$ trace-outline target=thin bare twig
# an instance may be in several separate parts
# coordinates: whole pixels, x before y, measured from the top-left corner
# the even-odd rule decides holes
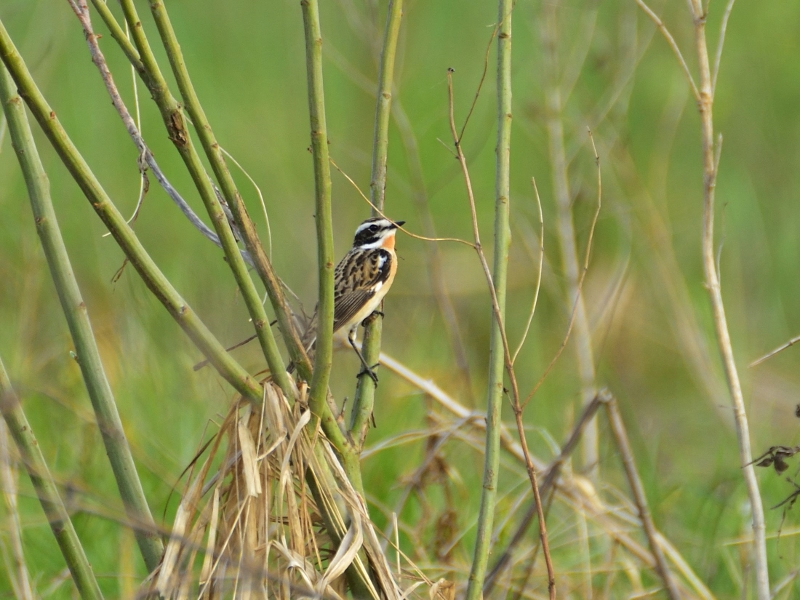
[[[542,375],[528,395],[523,405],[523,409],[533,397],[541,386],[560,357],[569,340],[574,325],[579,304],[580,295],[586,275],[588,271],[595,228],[597,223],[602,205],[602,179],[600,165],[600,160],[594,142],[591,130],[588,130],[594,153],[597,167],[598,183],[598,189],[597,204],[590,228],[590,231],[584,255],[583,267],[578,280],[576,288],[578,292],[574,302],[566,333],[562,342],[553,358],[546,368]]]
[[[756,366],[786,349],[800,342],[800,336],[792,338],[780,346],[771,351],[759,358],[755,360],[748,365],[751,368]]]
[[[711,88],[712,92],[712,98],[715,93],[722,55],[728,22],[735,0],[728,0],[726,7],[721,20],[719,36],[715,56],[714,65],[712,73],[712,84]]]
[[[426,245],[425,248],[427,256],[428,273],[432,292],[443,320],[453,351],[456,364],[462,379],[464,392],[474,405],[472,379],[467,354],[453,303],[447,288],[439,247],[435,244]],[[427,189],[424,178],[418,142],[410,120],[400,99],[396,97],[392,107],[393,117],[401,138],[409,168],[410,184],[413,192],[412,196],[418,212],[421,228],[425,236],[432,238],[437,237],[436,228],[430,209]]]
[[[132,215],[128,222],[132,224],[135,222],[143,205],[144,198],[149,187],[149,183],[143,163],[146,157],[144,153],[140,153],[139,159],[140,163],[140,188],[139,199]],[[136,125],[140,132],[142,131],[141,118],[141,108],[139,98],[137,73],[135,67],[131,64],[130,71],[136,117]],[[127,37],[130,38],[129,24],[125,21],[125,32]],[[105,236],[111,234],[103,234]]]
[[[453,70],[448,70],[448,94],[449,120],[452,137],[455,145],[457,157],[465,182],[469,204],[474,243],[462,242],[472,247],[476,251],[487,282],[491,297],[491,301],[494,317],[500,325],[500,334],[505,354],[508,359],[507,364],[510,368],[509,376],[512,380],[512,387],[517,382],[513,376],[513,365],[510,360],[511,356],[499,304],[491,271],[482,249],[478,224],[475,199],[468,167],[461,146],[455,124],[452,79]]]
[[[203,222],[167,179],[145,142],[140,131],[123,101],[97,42],[98,37],[93,30],[88,10],[84,2],[70,0],[70,4],[82,26],[93,61],[97,67],[114,107],[117,111],[128,133],[140,154],[139,168],[145,178],[143,166],[144,162],[152,172],[159,184],[194,227],[205,237],[221,249],[222,244],[217,234]],[[254,263],[249,253],[245,250],[239,250],[243,258],[252,268]],[[138,213],[140,202],[137,202],[137,208],[129,222],[133,221]],[[101,16],[105,16],[101,11]]]
[[[459,238],[441,237],[428,237],[415,234],[401,226],[397,228],[410,237],[424,241],[437,242],[454,242],[469,246],[474,249],[476,248],[475,244]],[[381,217],[391,220],[386,214],[375,205],[369,199],[361,190],[355,181],[345,172],[339,167],[333,159],[329,159],[331,164],[356,190],[359,194],[375,211]]]
[[[524,344],[528,335],[536,309],[540,292],[544,257],[544,226],[542,206],[538,189],[535,179],[532,176],[531,181],[535,194],[536,199],[540,225],[539,246],[539,256],[538,269],[535,287],[535,291],[532,304],[523,334],[513,355],[511,362],[515,363],[518,355]]]
[[[149,179],[147,176],[146,153],[141,150],[138,159],[138,166],[140,174],[140,186],[138,199],[131,217],[127,221],[128,225],[133,225],[136,221],[143,206],[144,199],[149,189]],[[135,123],[140,133],[142,129],[141,120],[141,116],[136,69],[132,64],[130,67],[131,79],[136,117]],[[73,0],[69,0],[70,4],[78,15],[82,12],[79,4]],[[130,40],[130,33],[127,21],[125,24],[125,35]],[[107,237],[111,235],[110,232],[106,232],[101,237]]]
[[[260,188],[254,179],[242,166],[235,157],[231,155],[228,151],[221,147],[220,149],[224,155],[228,157],[245,176],[250,182],[256,191],[258,196],[264,217],[267,234],[267,256],[271,258],[272,252],[272,234],[270,221],[263,194]]]
[[[643,0],[634,0],[661,32],[676,57],[682,68],[692,91],[694,97],[696,101],[700,102],[700,93],[686,62],[675,40],[663,22]]]
[[[473,113],[482,89],[488,71],[489,59],[492,44],[497,35],[502,22],[501,19],[495,26],[489,40],[485,51],[483,68],[481,76],[471,104],[463,123],[457,138],[459,145],[462,140],[467,126]]]

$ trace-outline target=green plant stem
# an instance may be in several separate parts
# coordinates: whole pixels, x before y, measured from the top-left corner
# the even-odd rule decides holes
[[[140,50],[133,47],[102,0],[91,0],[126,55],[154,94],[166,92],[166,84],[152,55],[152,51],[141,29],[141,25],[132,3],[122,0],[123,8],[134,33],[134,38]],[[296,333],[291,323],[292,316],[281,285],[259,243],[255,237],[259,251],[252,255],[269,294],[290,352],[297,365],[299,374],[307,380],[311,378],[310,364],[298,338],[295,343],[301,350],[299,354],[292,351],[292,339],[287,332]],[[207,152],[211,149],[209,159],[214,166],[218,147],[213,137],[204,137],[203,133],[208,124],[200,108],[196,114],[194,106],[200,107],[182,63],[179,49],[166,15],[154,9],[154,17],[160,22],[159,29],[168,51],[185,101]],[[326,432],[342,458],[352,485],[363,494],[363,486],[357,457],[342,434],[335,419],[324,402],[322,420]],[[229,175],[223,162],[224,174],[217,173],[230,204],[235,207],[236,203],[231,203],[231,192],[239,198],[232,181],[226,192],[225,180]],[[332,533],[340,538],[345,534],[336,529],[324,505],[320,504],[323,516]],[[367,590],[366,586],[358,581],[358,573],[351,576],[351,585],[358,590]],[[328,485],[335,487],[335,481],[330,473],[325,471]],[[149,57],[147,69],[140,60],[140,56]],[[346,505],[338,497],[339,510],[346,511]],[[318,445],[314,448],[322,460],[322,447]],[[239,222],[240,229],[244,232],[246,228]]]
[[[185,124],[181,107],[172,95],[152,53],[132,3],[123,1],[122,6],[132,31],[145,75],[143,79],[158,106],[170,138],[181,156],[202,199],[250,315],[255,331],[273,377],[287,396],[293,396],[293,387],[290,382],[258,293],[248,271],[224,211],[214,191],[213,185],[191,140],[189,131]]]
[[[330,166],[325,109],[322,64],[322,40],[318,0],[300,0],[304,26],[310,127],[315,185],[315,215],[317,235],[319,295],[317,309],[317,332],[314,367],[309,394],[309,407],[316,418],[311,421],[312,429],[318,419],[321,424],[323,431],[341,457],[344,470],[354,489],[363,497],[364,492],[358,453],[342,432],[327,403],[328,385],[332,362],[333,313],[334,308],[333,285],[334,264],[332,227]],[[354,597],[366,597],[367,586],[354,564],[347,569],[347,575]],[[324,516],[328,529],[335,539],[340,535],[329,516]],[[323,449],[316,443],[315,451],[318,455]],[[317,487],[309,480],[312,491]],[[316,498],[321,500],[317,491]]]
[[[100,73],[113,105],[117,111],[140,156],[140,162],[146,163],[158,183],[188,220],[204,237],[222,249],[222,244],[218,236],[201,220],[168,180],[144,140],[138,127],[123,101],[111,74],[99,45],[100,36],[95,34],[85,0],[71,0],[70,5],[81,23],[92,58]],[[123,35],[112,15],[112,22],[109,26],[112,30],[112,36]],[[138,53],[131,45],[134,69],[138,70],[136,63],[141,67]],[[246,250],[239,250],[248,265],[253,266],[252,258]],[[101,2],[102,9],[111,15],[105,3]]]
[[[223,154],[194,89],[175,33],[167,13],[165,4],[158,0],[150,0],[152,12],[186,108],[190,115],[206,154],[241,233],[247,249],[252,257],[257,271],[264,283],[275,309],[281,331],[287,341],[286,345],[301,377],[310,378],[311,366],[292,320],[290,311],[279,280],[263,248],[255,227],[227,166]],[[281,378],[288,383],[288,377],[275,347],[274,352],[280,364],[272,371],[282,389]]]
[[[504,325],[508,255],[511,237],[509,223],[509,199],[511,112],[511,62],[512,0],[499,0],[498,18],[500,22],[498,35],[497,90],[497,139],[494,242],[494,253],[492,277],[497,304],[502,322],[498,322],[493,311],[491,319],[490,351],[487,393],[487,430],[483,485],[475,549],[466,596],[467,600],[477,600],[481,598],[491,544],[492,530],[499,474],[499,454],[501,422],[500,418],[503,395],[503,373],[505,362],[502,329]]]
[[[403,14],[403,0],[390,0],[389,4],[380,65],[377,90],[373,144],[372,169],[370,188],[370,199],[375,206],[382,211],[384,207],[387,167],[389,127],[391,114],[392,94],[395,61],[400,28]],[[372,208],[372,216],[380,216],[379,212]]]
[[[46,136],[98,215],[150,290],[165,307],[198,348],[225,380],[242,395],[251,401],[258,403],[262,402],[262,387],[225,349],[163,274],[141,244],[137,237],[113,203],[65,131],[56,115],[39,90],[25,64],[12,42],[4,26],[0,20],[0,57],[10,72],[21,96],[42,128]]]
[[[263,252],[263,248],[249,225],[245,225],[242,214],[237,217],[237,203],[233,202],[234,217],[243,222],[237,223],[245,238],[245,243],[251,245],[255,244],[259,249],[252,258],[256,269],[265,285],[278,321],[278,325],[300,375],[307,380],[311,378],[311,366],[301,342],[293,325],[292,312],[286,300],[281,282],[275,273],[269,260]],[[145,55],[150,57],[149,66],[154,70],[152,76],[144,65],[136,48],[130,42],[103,0],[91,0],[114,38],[142,79],[156,98],[156,91],[160,94],[162,89],[166,89],[166,84],[161,74],[145,36],[141,30],[141,24],[132,2],[122,2],[126,17],[138,25],[134,28],[136,41],[145,49]],[[247,222],[251,224],[248,215]]]
[[[327,407],[326,396],[332,362],[332,338],[334,302],[333,291],[334,258],[333,253],[330,168],[324,98],[322,63],[322,38],[317,0],[301,0],[305,39],[309,111],[315,186],[315,213],[318,254],[318,279],[319,293],[317,311],[318,320],[314,368],[309,397],[309,404],[316,417],[321,418],[324,431],[330,437],[329,430],[336,429],[335,435],[343,437],[338,424],[325,418],[330,411]]]
[[[403,0],[390,0],[382,49],[377,92],[373,144],[372,170],[370,188],[370,199],[373,205],[383,213],[384,209],[387,167],[389,125],[391,114],[392,90],[396,52],[403,12]],[[359,449],[363,446],[373,409],[376,384],[370,377],[361,376],[358,380],[351,416],[350,434]],[[362,353],[368,365],[377,364],[380,354],[382,330],[382,319],[375,318],[367,320]],[[372,213],[373,218],[381,215],[374,207]]]
[[[18,448],[24,464],[79,593],[83,599],[99,599],[103,598],[95,577],[73,525],[59,494],[58,489],[50,473],[40,448],[20,403],[12,387],[2,360],[0,360],[0,407],[11,434]],[[0,77],[4,82],[0,87],[5,88],[8,78],[3,68]]]
[[[50,194],[49,182],[38,154],[22,100],[16,92],[13,81],[4,67],[0,66],[0,97],[7,119],[13,147],[17,155],[26,183],[35,222],[52,277],[75,347],[77,358],[126,512],[134,525],[136,538],[147,568],[151,571],[156,568],[163,552],[163,547],[141,485],[122,425],[111,388],[105,373],[93,333],[86,306],[82,298],[57,221]]]
[[[148,76],[144,65],[136,48],[130,41],[125,32],[119,24],[105,1],[103,0],[91,0],[93,5],[100,15],[104,23],[108,28],[112,37],[120,47],[137,73],[145,81]]]

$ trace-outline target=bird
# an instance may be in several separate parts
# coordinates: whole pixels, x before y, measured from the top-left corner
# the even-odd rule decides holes
[[[395,251],[395,237],[397,229],[406,221],[392,221],[383,217],[373,217],[364,221],[356,228],[352,247],[336,266],[334,273],[334,302],[333,333],[345,330],[349,342],[361,361],[363,368],[359,375],[368,374],[377,386],[377,376],[367,363],[355,343],[358,326],[378,309],[393,283],[397,269],[397,257]],[[317,336],[316,312],[302,340],[307,353],[313,350]]]

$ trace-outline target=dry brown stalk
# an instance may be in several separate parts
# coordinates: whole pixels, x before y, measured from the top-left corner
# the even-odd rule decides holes
[[[800,336],[796,336],[788,340],[788,341],[750,363],[748,366],[751,368],[758,365],[779,353],[788,348],[800,342]]]
[[[648,507],[643,485],[637,471],[633,454],[616,400],[608,391],[602,390],[599,396],[606,409],[612,435],[623,465],[643,529],[649,542],[651,551],[655,560],[655,568],[664,585],[667,594],[671,600],[679,600],[681,596],[664,556],[662,549],[658,541],[656,529]]]
[[[654,568],[656,563],[652,553],[629,534],[631,528],[641,525],[635,513],[624,506],[612,508],[604,502],[590,480],[573,473],[570,477],[555,477],[553,484],[557,499],[574,510],[582,512],[602,529],[608,537],[623,548],[637,561],[648,568]],[[465,407],[431,380],[418,374],[399,361],[385,353],[380,353],[381,364],[435,401],[448,412],[467,425],[479,431],[484,431],[486,426],[485,414]],[[700,599],[713,600],[714,596],[703,581],[666,537],[657,532],[657,539],[664,552],[690,588]],[[525,465],[525,456],[521,446],[504,425],[500,435],[501,447],[519,463]],[[548,472],[548,464],[534,456],[530,456],[538,472]]]
[[[577,447],[586,426],[594,417],[601,404],[599,396],[595,396],[591,403],[587,404],[558,456],[554,459],[546,469],[544,479],[540,488],[541,495],[552,500],[553,496],[550,492],[553,490],[554,483],[558,480],[562,467]],[[488,595],[491,591],[497,578],[507,567],[517,546],[522,540],[534,516],[538,516],[537,505],[535,501],[527,510],[519,523],[506,548],[499,556],[493,568],[487,576],[484,594]]]
[[[674,39],[664,24],[642,0],[635,1],[663,33],[683,69],[695,97],[700,118],[703,168],[703,209],[702,254],[705,285],[709,295],[717,344],[719,349],[730,394],[737,436],[740,463],[752,514],[753,544],[756,589],[759,600],[770,599],[769,579],[763,507],[753,464],[749,428],[742,389],[734,357],[720,285],[717,259],[714,243],[715,192],[721,140],[715,140],[713,114],[714,89],[719,68],[728,18],[734,2],[728,1],[722,21],[713,74],[710,63],[706,33],[707,9],[700,0],[688,0],[694,27],[694,40],[698,63],[699,87],[695,82]]]
[[[7,513],[7,523],[5,527],[10,539],[11,553],[10,561],[12,565],[7,565],[7,572],[12,589],[16,598],[20,598],[24,600],[32,600],[34,597],[23,550],[22,537],[22,529],[17,500],[17,471],[15,463],[11,456],[10,451],[8,428],[4,420],[0,420],[0,483]]]

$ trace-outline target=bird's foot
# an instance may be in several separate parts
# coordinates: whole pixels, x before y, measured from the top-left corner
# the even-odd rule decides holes
[[[377,363],[369,367],[365,364],[364,364],[361,371],[357,374],[357,379],[364,375],[368,375],[373,381],[376,388],[378,384],[378,379],[377,375],[374,371],[379,365],[381,363]]]
[[[382,310],[374,310],[368,317],[362,321],[362,325],[365,327],[374,320],[378,317],[382,318],[385,316]]]

